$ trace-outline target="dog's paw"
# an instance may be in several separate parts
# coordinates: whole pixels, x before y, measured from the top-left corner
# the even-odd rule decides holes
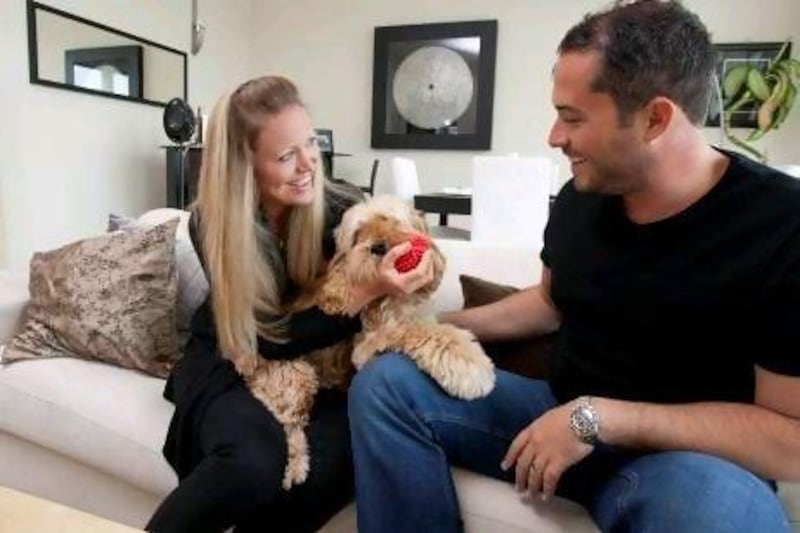
[[[438,338],[437,349],[432,351],[422,349],[411,356],[420,368],[428,373],[446,392],[452,396],[464,399],[473,399],[486,396],[493,390],[495,382],[494,364],[470,332],[450,325],[437,325]]]
[[[309,449],[307,439],[303,427],[297,426],[290,426],[285,428],[287,440],[287,462],[282,483],[283,489],[288,490],[293,486],[303,484],[307,478],[310,468]]]
[[[354,347],[351,357],[351,361],[356,370],[360,370],[365,364],[375,357],[375,348],[371,342],[362,342]]]
[[[486,396],[493,390],[495,383],[495,375],[493,363],[483,353],[483,358],[475,357],[456,357],[448,358],[442,361],[441,368],[431,372],[432,376],[446,392],[452,396],[469,400]]]

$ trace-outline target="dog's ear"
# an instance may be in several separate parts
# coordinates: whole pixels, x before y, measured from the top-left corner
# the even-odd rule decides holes
[[[431,241],[429,251],[432,255],[433,277],[434,275],[432,282],[417,291],[416,294],[422,298],[426,298],[433,294],[438,288],[442,281],[446,265],[446,259],[442,253],[433,241]]]
[[[324,282],[321,288],[316,292],[316,301],[317,305],[325,314],[332,315],[343,315],[352,303],[352,293],[349,281],[345,272],[346,267],[345,254],[340,252],[336,254],[332,260]]]
[[[431,288],[431,293],[435,291],[441,283],[446,267],[446,260],[444,255],[432,240],[430,244],[430,249],[433,254],[433,261],[434,279],[430,286]]]
[[[429,234],[429,228],[427,223],[423,212],[415,209],[413,212],[411,222],[413,228],[418,232],[427,235]]]

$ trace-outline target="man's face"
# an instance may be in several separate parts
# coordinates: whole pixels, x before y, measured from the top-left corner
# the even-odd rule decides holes
[[[571,52],[561,55],[555,66],[552,100],[557,112],[557,117],[551,129],[548,140],[550,145],[561,150],[569,160],[576,188],[580,191],[607,194],[625,194],[635,191],[645,181],[646,158],[645,147],[635,113],[631,125],[621,126],[616,104],[608,93],[592,91],[591,85],[601,65],[600,56],[596,51],[584,52]]]

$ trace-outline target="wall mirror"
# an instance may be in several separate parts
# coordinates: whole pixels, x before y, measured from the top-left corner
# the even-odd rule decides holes
[[[28,15],[29,61],[31,83],[149,104],[163,106],[171,99],[177,97],[187,100],[187,57],[186,53],[77,16],[46,5],[28,0]]]

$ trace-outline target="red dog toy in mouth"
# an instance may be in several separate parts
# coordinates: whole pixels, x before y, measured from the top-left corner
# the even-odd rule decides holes
[[[422,235],[417,235],[410,240],[411,248],[408,252],[399,257],[395,262],[395,269],[399,272],[403,273],[414,269],[419,263],[424,253],[430,246],[430,240],[426,237]]]

